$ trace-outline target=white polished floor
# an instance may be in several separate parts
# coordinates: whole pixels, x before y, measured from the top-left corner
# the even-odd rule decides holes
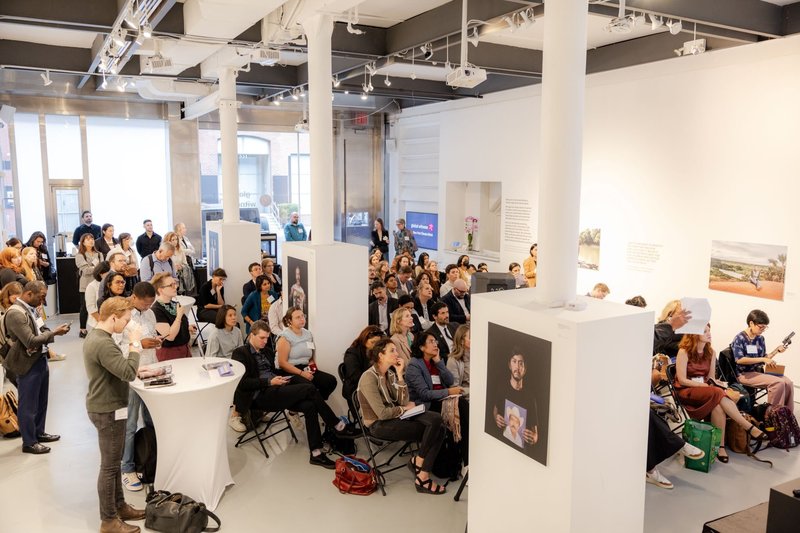
[[[235,434],[229,430],[229,453],[231,468],[236,485],[228,489],[216,511],[223,523],[223,531],[242,533],[266,531],[300,531],[405,533],[409,531],[445,533],[463,533],[466,521],[469,489],[465,491],[460,502],[453,502],[456,485],[449,488],[448,494],[440,497],[417,494],[413,489],[410,473],[404,468],[387,475],[388,489],[385,499],[378,493],[368,497],[344,496],[331,483],[334,472],[308,465],[308,451],[301,433],[299,444],[289,442],[288,431],[273,440],[268,461],[254,442],[240,449],[234,449]],[[50,364],[50,401],[47,430],[62,435],[62,440],[52,444],[53,452],[41,457],[21,453],[21,440],[0,440],[0,533],[96,532],[99,527],[96,480],[99,463],[96,434],[85,413],[86,380],[76,328],[68,337],[59,339],[55,345],[69,356],[67,360]],[[790,451],[768,450],[759,454],[775,462],[774,469],[733,453],[730,464],[715,464],[709,474],[686,470],[676,461],[668,461],[661,469],[676,485],[670,492],[647,484],[645,533],[699,532],[704,522],[768,500],[769,487],[800,476],[800,449]],[[128,501],[138,507],[144,507],[144,492],[126,493]],[[625,460],[621,457],[597,460]],[[203,438],[200,434],[186,438]],[[503,491],[513,487],[497,487]]]

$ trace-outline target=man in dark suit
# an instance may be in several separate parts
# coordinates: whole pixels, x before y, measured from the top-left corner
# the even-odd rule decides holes
[[[7,312],[4,322],[10,348],[4,364],[7,370],[16,374],[19,396],[18,419],[23,444],[22,449],[23,453],[39,454],[49,453],[50,448],[42,444],[59,440],[61,436],[46,434],[45,429],[49,390],[48,344],[53,342],[55,336],[67,334],[70,325],[64,324],[51,331],[45,325],[44,321],[36,309],[42,304],[47,294],[47,286],[41,281],[30,281],[24,287],[23,292]]]
[[[427,331],[435,337],[438,343],[440,356],[446,361],[448,356],[452,349],[454,339],[458,324],[449,321],[449,310],[446,304],[440,301],[435,303],[431,306],[431,311],[434,323]]]
[[[460,324],[464,324],[470,320],[470,297],[466,283],[460,279],[454,282],[452,290],[441,299],[448,307],[451,320]]]
[[[368,324],[377,326],[388,335],[389,326],[390,326],[391,315],[398,307],[398,300],[393,298],[388,298],[386,287],[382,282],[376,280],[371,287],[371,291],[375,299],[369,306],[368,317]]]

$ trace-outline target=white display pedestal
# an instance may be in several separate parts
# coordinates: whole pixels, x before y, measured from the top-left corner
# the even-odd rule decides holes
[[[588,306],[582,312],[547,308],[533,301],[535,289],[473,295],[471,335],[469,531],[534,531],[582,533],[590,531],[641,532],[643,527],[648,419],[647,405],[654,314],[638,308],[578,296]],[[497,350],[502,339],[493,339],[494,347],[488,345],[489,322],[551,342],[550,398],[537,398],[540,421],[549,403],[547,436],[547,467],[484,431],[487,400],[487,361],[508,369],[508,355]]]
[[[286,242],[281,248],[281,263],[283,270],[283,298],[286,309],[290,304],[291,287],[295,284],[295,274],[290,267],[297,261],[306,262],[307,280],[301,280],[305,292],[308,321],[308,328],[314,336],[317,364],[320,369],[338,378],[337,370],[346,350],[368,322],[368,260],[368,247],[344,243],[320,244],[309,242]],[[336,414],[345,414],[348,408],[341,394],[341,382],[328,401]]]
[[[225,223],[221,221],[209,221],[206,225],[206,246],[208,261],[208,274],[209,280],[214,269],[223,268],[228,276],[225,285],[225,303],[236,307],[239,321],[242,322],[241,308],[242,286],[252,279],[248,271],[248,265],[254,262],[261,263],[260,246],[260,226],[256,224],[242,221],[233,223]]]

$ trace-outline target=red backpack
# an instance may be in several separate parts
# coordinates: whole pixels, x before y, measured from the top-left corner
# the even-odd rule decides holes
[[[764,424],[771,446],[778,448],[785,449],[796,447],[800,442],[800,427],[791,409],[785,406],[771,406],[766,412]]]

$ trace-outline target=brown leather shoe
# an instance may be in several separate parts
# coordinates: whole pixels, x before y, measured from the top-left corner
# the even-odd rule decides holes
[[[117,515],[121,520],[126,521],[133,520],[133,521],[145,519],[145,510],[141,509],[137,509],[133,507],[127,503],[126,503],[117,510]]]
[[[127,524],[118,518],[114,518],[112,519],[103,519],[101,523],[100,533],[140,533],[140,527]]]

